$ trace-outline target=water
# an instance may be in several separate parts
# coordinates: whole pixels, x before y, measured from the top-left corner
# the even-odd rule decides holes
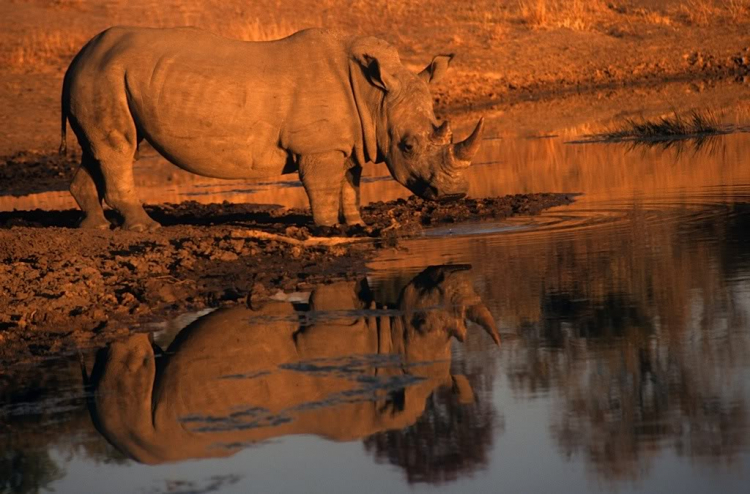
[[[4,492],[137,492],[395,492],[433,490],[449,492],[745,492],[750,475],[750,194],[750,134],[731,134],[700,150],[647,148],[631,150],[614,144],[572,144],[562,132],[556,139],[488,139],[479,159],[490,163],[470,169],[473,195],[542,191],[583,192],[574,205],[552,209],[537,217],[446,228],[409,241],[399,251],[382,251],[360,281],[323,287],[270,304],[259,310],[231,309],[186,316],[149,336],[135,335],[100,353],[83,355],[84,375],[77,357],[48,362],[41,368],[19,370],[0,397],[0,490]],[[484,308],[489,311],[502,341],[498,348],[480,325]],[[397,195],[403,192],[389,180],[372,180],[369,194]],[[286,201],[299,188],[264,185]]]

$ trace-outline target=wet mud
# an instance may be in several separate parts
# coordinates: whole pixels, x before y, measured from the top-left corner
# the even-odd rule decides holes
[[[0,183],[2,187],[3,194],[16,195],[22,195],[51,190],[67,190],[69,185],[80,162],[80,155],[71,154],[66,156],[30,151],[24,151],[0,158]]]
[[[255,303],[279,292],[309,290],[312,285],[352,279],[365,273],[365,261],[379,249],[398,248],[400,238],[416,235],[427,228],[458,222],[505,218],[519,214],[536,214],[544,209],[573,202],[572,194],[536,194],[432,203],[414,197],[363,206],[364,227],[316,228],[308,210],[228,203],[204,205],[193,202],[148,207],[146,211],[165,226],[156,232],[137,233],[117,229],[118,216],[110,213],[115,229],[108,231],[85,231],[74,228],[79,218],[79,211],[17,211],[0,213],[0,362],[31,361],[80,348],[97,346],[156,320],[207,308]],[[321,240],[322,245],[308,244],[310,240]],[[341,243],[326,245],[327,240]]]

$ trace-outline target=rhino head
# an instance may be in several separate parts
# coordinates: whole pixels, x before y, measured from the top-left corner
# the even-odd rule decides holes
[[[399,298],[398,308],[404,312],[403,318],[406,344],[405,357],[407,361],[429,361],[440,357],[448,359],[450,355],[450,348],[448,342],[452,336],[463,343],[467,334],[466,321],[470,321],[481,327],[498,346],[500,339],[494,318],[473,287],[469,271],[471,267],[467,265],[430,266],[412,280],[404,289]]]
[[[391,174],[397,181],[422,198],[434,200],[464,197],[468,189],[468,183],[461,171],[470,165],[482,139],[483,119],[480,119],[471,135],[463,141],[454,143],[448,120],[439,125],[434,113],[429,85],[443,78],[454,55],[439,55],[419,74],[412,73],[401,64],[397,51],[385,42],[374,38],[360,38],[351,49],[359,70],[352,73],[354,94],[363,128],[364,152],[358,152],[366,160],[378,162],[385,161]],[[365,85],[358,81],[358,75],[366,80]]]

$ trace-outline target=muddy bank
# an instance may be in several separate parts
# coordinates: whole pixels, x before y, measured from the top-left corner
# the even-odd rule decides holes
[[[456,222],[503,218],[519,214],[533,214],[550,207],[573,202],[570,194],[534,194],[482,199],[469,199],[442,204],[428,203],[417,198],[372,204],[362,210],[367,227],[328,229],[314,227],[308,211],[238,204],[201,205],[194,202],[150,207],[148,212],[166,226],[154,233],[127,232],[116,229],[109,231],[82,231],[74,228],[78,211],[19,211],[0,214],[0,362],[31,360],[81,347],[97,346],[125,332],[157,320],[210,307],[245,303],[250,293],[262,298],[281,290],[288,292],[309,289],[314,285],[359,276],[365,271],[365,262],[376,249],[397,248],[399,239],[429,227]],[[304,246],[283,240],[303,241],[312,237],[356,237],[357,243],[332,246]],[[257,232],[278,235],[283,241],[259,238]]]
[[[0,157],[0,182],[3,195],[23,195],[52,190],[66,190],[69,185],[80,162],[80,154],[75,155],[61,156],[55,153],[45,153],[30,151],[23,151],[4,157]]]

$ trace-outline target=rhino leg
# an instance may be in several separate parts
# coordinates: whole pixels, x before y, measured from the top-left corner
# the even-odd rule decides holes
[[[135,188],[133,176],[133,162],[139,138],[136,125],[123,92],[113,91],[111,87],[105,84],[91,88],[71,86],[71,96],[94,100],[97,104],[73,105],[68,119],[77,136],[83,152],[89,156],[91,164],[86,167],[96,185],[104,184],[97,189],[103,192],[103,197],[108,205],[119,212],[124,218],[123,229],[138,231],[153,230],[160,226],[147,215],[135,194]],[[87,192],[77,192],[84,202],[81,206],[88,216],[90,211],[94,211],[91,189],[84,177],[75,185]]]
[[[360,215],[360,181],[362,169],[361,166],[355,166],[348,169],[345,174],[341,185],[339,215],[339,221],[351,225],[363,225],[364,223]]]
[[[308,196],[315,224],[321,226],[331,226],[337,224],[340,205],[342,183],[345,170],[344,163],[344,158],[340,152],[331,152],[299,157],[299,175]]]
[[[103,150],[99,150],[98,154],[105,186],[104,198],[108,205],[117,210],[124,218],[122,229],[136,231],[151,231],[161,228],[159,224],[147,215],[136,195],[133,173],[133,160],[135,153],[136,143],[124,138],[121,140],[111,133],[108,137],[108,146]]]
[[[79,224],[79,227],[90,229],[109,229],[110,224],[105,218],[101,203],[103,191],[103,180],[100,172],[93,159],[88,153],[83,153],[82,161],[70,185],[70,191],[82,211],[84,215]],[[93,179],[95,175],[99,180]]]

